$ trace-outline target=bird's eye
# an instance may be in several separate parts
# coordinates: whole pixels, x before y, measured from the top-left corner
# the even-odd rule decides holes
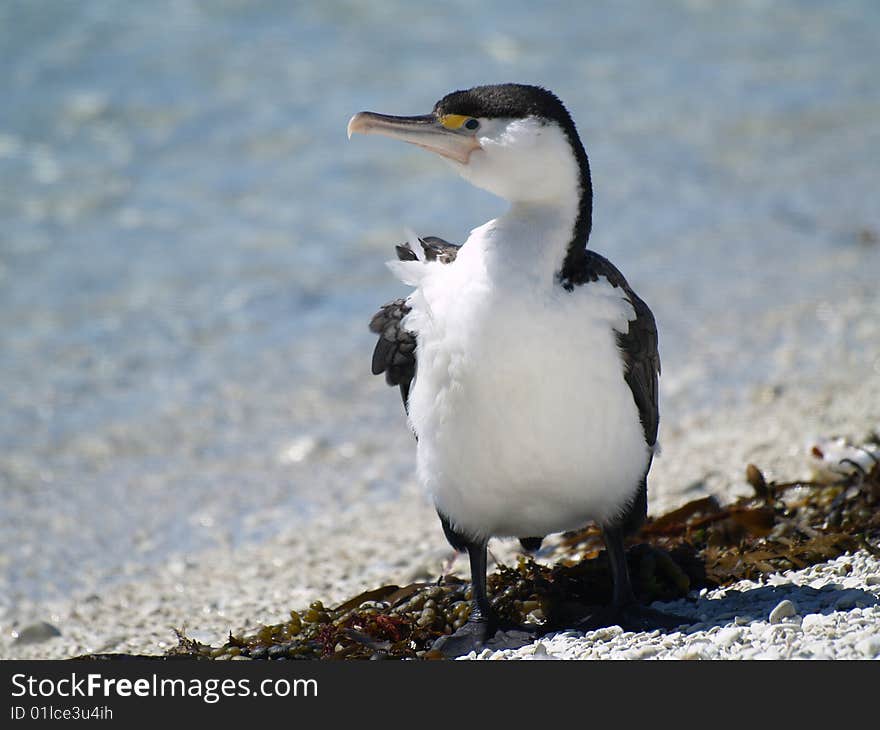
[[[462,125],[467,129],[473,131],[479,128],[480,124],[478,120],[474,118],[470,118]]]

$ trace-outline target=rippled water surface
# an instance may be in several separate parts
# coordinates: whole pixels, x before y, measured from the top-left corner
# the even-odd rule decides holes
[[[593,247],[613,258],[652,307],[661,325],[665,414],[672,415],[755,385],[828,366],[817,338],[853,353],[876,345],[838,323],[845,308],[878,317],[880,146],[880,4],[873,2],[483,3],[81,2],[7,2],[0,5],[0,557],[5,601],[47,597],[149,565],[173,552],[263,538],[281,525],[344,502],[347,492],[387,500],[411,474],[411,448],[395,395],[368,374],[372,341],[364,326],[377,305],[402,292],[382,264],[406,227],[454,240],[503,209],[504,204],[452,177],[444,165],[422,151],[376,137],[346,141],[345,125],[352,112],[425,113],[444,92],[478,83],[512,80],[543,84],[556,91],[572,110],[591,158],[596,193]]]

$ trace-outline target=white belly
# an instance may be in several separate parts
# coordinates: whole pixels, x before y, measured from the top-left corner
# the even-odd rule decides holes
[[[498,286],[475,261],[468,261],[462,251],[461,260],[450,266],[433,265],[411,301],[413,311],[406,324],[418,333],[418,367],[409,402],[410,421],[418,437],[418,477],[438,508],[458,530],[472,537],[505,536],[538,536],[579,527],[591,519],[603,522],[614,518],[633,500],[650,459],[632,393],[625,381],[614,328],[625,330],[633,311],[621,292],[603,280],[567,292],[559,286],[544,286],[526,276],[515,286]]]

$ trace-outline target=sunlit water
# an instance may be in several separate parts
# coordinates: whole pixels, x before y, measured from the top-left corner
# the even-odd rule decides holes
[[[0,5],[0,559],[3,602],[46,597],[153,565],[173,552],[259,539],[318,510],[335,508],[350,490],[387,500],[412,474],[412,452],[396,396],[368,373],[372,340],[365,325],[377,305],[403,292],[382,264],[406,227],[454,240],[504,209],[501,202],[464,184],[427,153],[377,137],[346,140],[345,125],[352,112],[424,113],[448,90],[494,81],[538,82],[555,90],[572,110],[590,155],[596,192],[593,247],[614,259],[654,310],[661,328],[665,417],[801,372],[827,368],[827,349],[808,345],[831,337],[846,352],[877,346],[836,325],[840,307],[860,307],[877,317],[880,150],[880,4],[875,2],[477,3],[100,2],[8,2]]]

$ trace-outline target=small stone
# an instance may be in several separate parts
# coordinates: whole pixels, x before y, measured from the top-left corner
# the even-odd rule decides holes
[[[702,660],[706,657],[702,650],[701,646],[687,647],[680,656],[681,659],[686,660]]]
[[[769,616],[769,622],[772,624],[780,624],[785,618],[789,618],[797,615],[797,609],[793,602],[787,599],[784,599],[772,610]]]
[[[718,632],[715,638],[716,643],[723,648],[728,648],[735,643],[741,638],[743,631],[737,627],[727,627]]]
[[[624,652],[623,656],[628,659],[641,660],[647,659],[653,657],[660,651],[660,647],[651,645],[653,646],[644,646]]]
[[[859,652],[869,658],[875,658],[880,657],[880,635],[873,635],[875,636],[870,636],[858,642],[856,648]]]
[[[557,657],[549,653],[547,647],[542,642],[538,642],[532,646],[532,651],[525,654],[522,658],[534,660],[552,660],[557,658]]]
[[[24,628],[17,632],[13,642],[18,645],[22,645],[40,643],[62,635],[59,629],[45,621],[39,621]]]
[[[867,576],[865,580],[866,584],[871,586],[876,585],[880,585],[880,575],[875,574]]]
[[[766,650],[757,652],[753,657],[755,660],[774,661],[781,660],[782,656],[779,650],[774,647],[768,647]]]
[[[801,627],[803,631],[808,631],[822,624],[823,620],[823,616],[820,614],[809,614],[803,617]]]

